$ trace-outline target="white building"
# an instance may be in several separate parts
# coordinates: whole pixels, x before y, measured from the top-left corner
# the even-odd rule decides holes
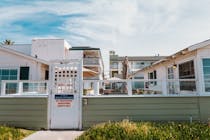
[[[57,61],[60,61],[60,63],[64,63],[61,61],[67,61],[73,59],[78,59],[83,60],[83,65],[84,69],[83,73],[84,79],[103,79],[103,61],[101,56],[100,49],[96,48],[86,47],[72,47],[68,42],[63,39],[33,39],[31,44],[24,44],[4,45],[0,47],[0,80],[34,80],[38,81],[44,80],[48,80],[49,76],[49,65]]]
[[[199,94],[203,95],[207,93],[210,93],[210,40],[205,40],[207,41],[204,41],[188,47],[182,50],[155,63],[150,66],[144,68],[144,69],[140,70],[131,76],[131,77],[135,77],[137,75],[142,74],[144,75],[144,79],[148,79],[148,81],[152,81],[145,84],[145,88],[150,89],[156,89],[163,90],[163,94],[189,94],[187,93],[194,94]]]
[[[132,74],[138,71],[139,70],[143,69],[145,67],[149,66],[155,62],[159,60],[164,58],[166,56],[128,56],[129,66],[129,73]],[[124,61],[125,57],[126,56],[119,56],[114,52],[116,51],[110,51],[110,77],[117,77],[121,78],[122,76],[122,68],[123,70],[122,62]],[[143,75],[136,75],[135,79],[143,79]]]

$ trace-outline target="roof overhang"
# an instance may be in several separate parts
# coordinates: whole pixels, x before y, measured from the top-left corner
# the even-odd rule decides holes
[[[38,62],[48,65],[49,65],[49,62],[46,61],[41,59],[30,56],[16,51],[2,46],[0,46],[0,51],[4,51],[18,56],[24,57],[24,58],[32,60]]]

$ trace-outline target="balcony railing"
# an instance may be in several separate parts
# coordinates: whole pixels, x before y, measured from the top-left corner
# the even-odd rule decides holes
[[[39,95],[48,94],[48,81],[33,81],[23,80],[25,81],[17,80],[3,80],[1,84],[1,94],[2,96],[7,95]]]
[[[99,58],[83,58],[83,64],[86,65],[99,65],[100,64],[99,60],[100,62]]]
[[[104,96],[111,95],[126,95],[130,96],[135,95],[196,95],[197,93],[196,80],[194,79],[189,79],[169,80],[147,80],[137,79],[134,79],[130,80],[84,80],[83,85],[83,95],[86,96],[97,96],[106,95]]]

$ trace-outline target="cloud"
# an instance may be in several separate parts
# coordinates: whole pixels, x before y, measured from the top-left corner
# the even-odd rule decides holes
[[[0,5],[0,22],[0,38],[1,40],[7,37],[19,42],[29,41],[35,37],[57,37],[64,38],[69,41],[72,45],[90,45],[94,47],[100,47],[103,51],[103,55],[108,66],[108,50],[116,50],[119,55],[154,55],[158,53],[162,55],[169,55],[187,46],[209,38],[210,30],[208,30],[210,26],[210,18],[208,14],[210,11],[209,6],[210,4],[208,0],[199,1],[181,0],[175,0],[171,1],[167,0],[154,0],[150,1],[140,0],[115,0],[111,1],[105,0],[59,0],[61,1],[54,0],[50,1],[50,0],[43,1],[39,0],[27,2],[15,2],[8,0],[3,0]]]

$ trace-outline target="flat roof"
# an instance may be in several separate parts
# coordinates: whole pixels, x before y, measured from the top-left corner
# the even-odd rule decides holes
[[[128,56],[128,61],[157,61],[162,59],[168,56]],[[122,56],[114,56],[109,58],[111,59],[109,60],[114,61],[123,61],[125,59],[125,55],[124,57]]]
[[[95,48],[87,46],[75,46],[69,49],[70,50],[100,50],[100,48]]]

